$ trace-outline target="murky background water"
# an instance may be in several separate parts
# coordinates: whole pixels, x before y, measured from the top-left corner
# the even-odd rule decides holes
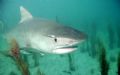
[[[118,72],[118,67],[120,64],[118,65],[118,60],[120,48],[120,1],[118,0],[0,0],[0,52],[1,50],[0,59],[0,75],[22,75],[20,74],[27,75],[106,75],[107,71],[109,75],[116,75],[120,72]],[[6,31],[14,29],[15,26],[19,23],[20,19],[20,12],[19,7],[22,6],[26,8],[34,17],[42,18],[46,18],[52,20],[54,20],[74,28],[80,30],[84,32],[88,35],[88,39],[82,44],[80,45],[79,49],[69,54],[57,55],[51,54],[47,54],[43,56],[39,55],[40,54],[22,55],[21,53],[22,61],[18,60],[13,60],[15,59],[11,57],[4,54],[8,48],[8,44],[7,44],[5,39],[2,38],[2,34]],[[21,63],[25,65],[21,67],[25,67],[26,64],[27,66],[27,70],[21,70],[20,66]],[[25,73],[22,72],[27,72]]]

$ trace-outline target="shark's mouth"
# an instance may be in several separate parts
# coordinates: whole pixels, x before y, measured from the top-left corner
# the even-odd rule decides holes
[[[71,46],[67,46],[59,47],[54,50],[53,49],[53,53],[58,54],[62,54],[69,53],[77,49],[78,46],[77,45],[73,45]]]
[[[72,45],[74,46],[69,46],[61,47],[61,49],[64,48],[77,48],[79,46],[76,45]]]
[[[85,40],[81,40],[81,41],[74,42],[63,46],[59,46],[52,51],[53,53],[58,54],[62,54],[69,53],[76,50],[78,48],[79,44],[83,42]]]

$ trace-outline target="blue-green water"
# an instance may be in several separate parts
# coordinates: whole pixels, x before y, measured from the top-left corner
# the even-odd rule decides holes
[[[4,34],[5,31],[10,30],[16,26],[19,23],[20,19],[20,12],[19,8],[20,6],[24,6],[34,17],[50,19],[51,20],[56,20],[59,22],[74,28],[82,31],[88,35],[88,39],[82,44],[80,45],[79,49],[69,54],[58,55],[50,54],[49,54],[42,56],[38,54],[25,55],[21,55],[23,60],[28,66],[27,68],[30,74],[27,75],[102,75],[101,72],[100,62],[99,59],[101,51],[99,46],[102,44],[98,45],[98,37],[101,40],[106,50],[106,59],[109,64],[109,66],[108,75],[117,75],[118,70],[117,67],[118,67],[117,62],[118,54],[120,50],[120,1],[118,0],[0,0],[0,35]],[[0,75],[22,75],[22,72],[19,65],[18,65],[14,59],[1,53],[0,56]],[[6,40],[1,37],[0,38],[0,50],[3,52],[7,52],[3,50],[5,50],[8,48],[8,44],[6,44]],[[40,74],[41,72],[45,74]]]

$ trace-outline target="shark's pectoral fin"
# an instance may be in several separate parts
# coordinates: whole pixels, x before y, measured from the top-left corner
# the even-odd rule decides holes
[[[20,53],[23,54],[28,55],[33,54],[25,50],[20,50]]]
[[[20,53],[25,54],[29,54],[27,55],[32,54],[40,54],[42,56],[46,55],[42,52],[36,50],[32,48],[24,47],[25,48],[20,48]]]
[[[26,54],[26,55],[34,53],[30,51],[30,48],[24,47],[25,48],[20,48],[20,53],[22,54]]]

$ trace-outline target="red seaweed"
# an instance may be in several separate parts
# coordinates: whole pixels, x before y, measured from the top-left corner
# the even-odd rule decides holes
[[[11,44],[11,49],[10,53],[12,57],[15,61],[19,68],[22,73],[22,75],[30,75],[30,73],[27,65],[22,59],[20,55],[19,48],[19,46],[16,40],[14,39],[12,39]]]

